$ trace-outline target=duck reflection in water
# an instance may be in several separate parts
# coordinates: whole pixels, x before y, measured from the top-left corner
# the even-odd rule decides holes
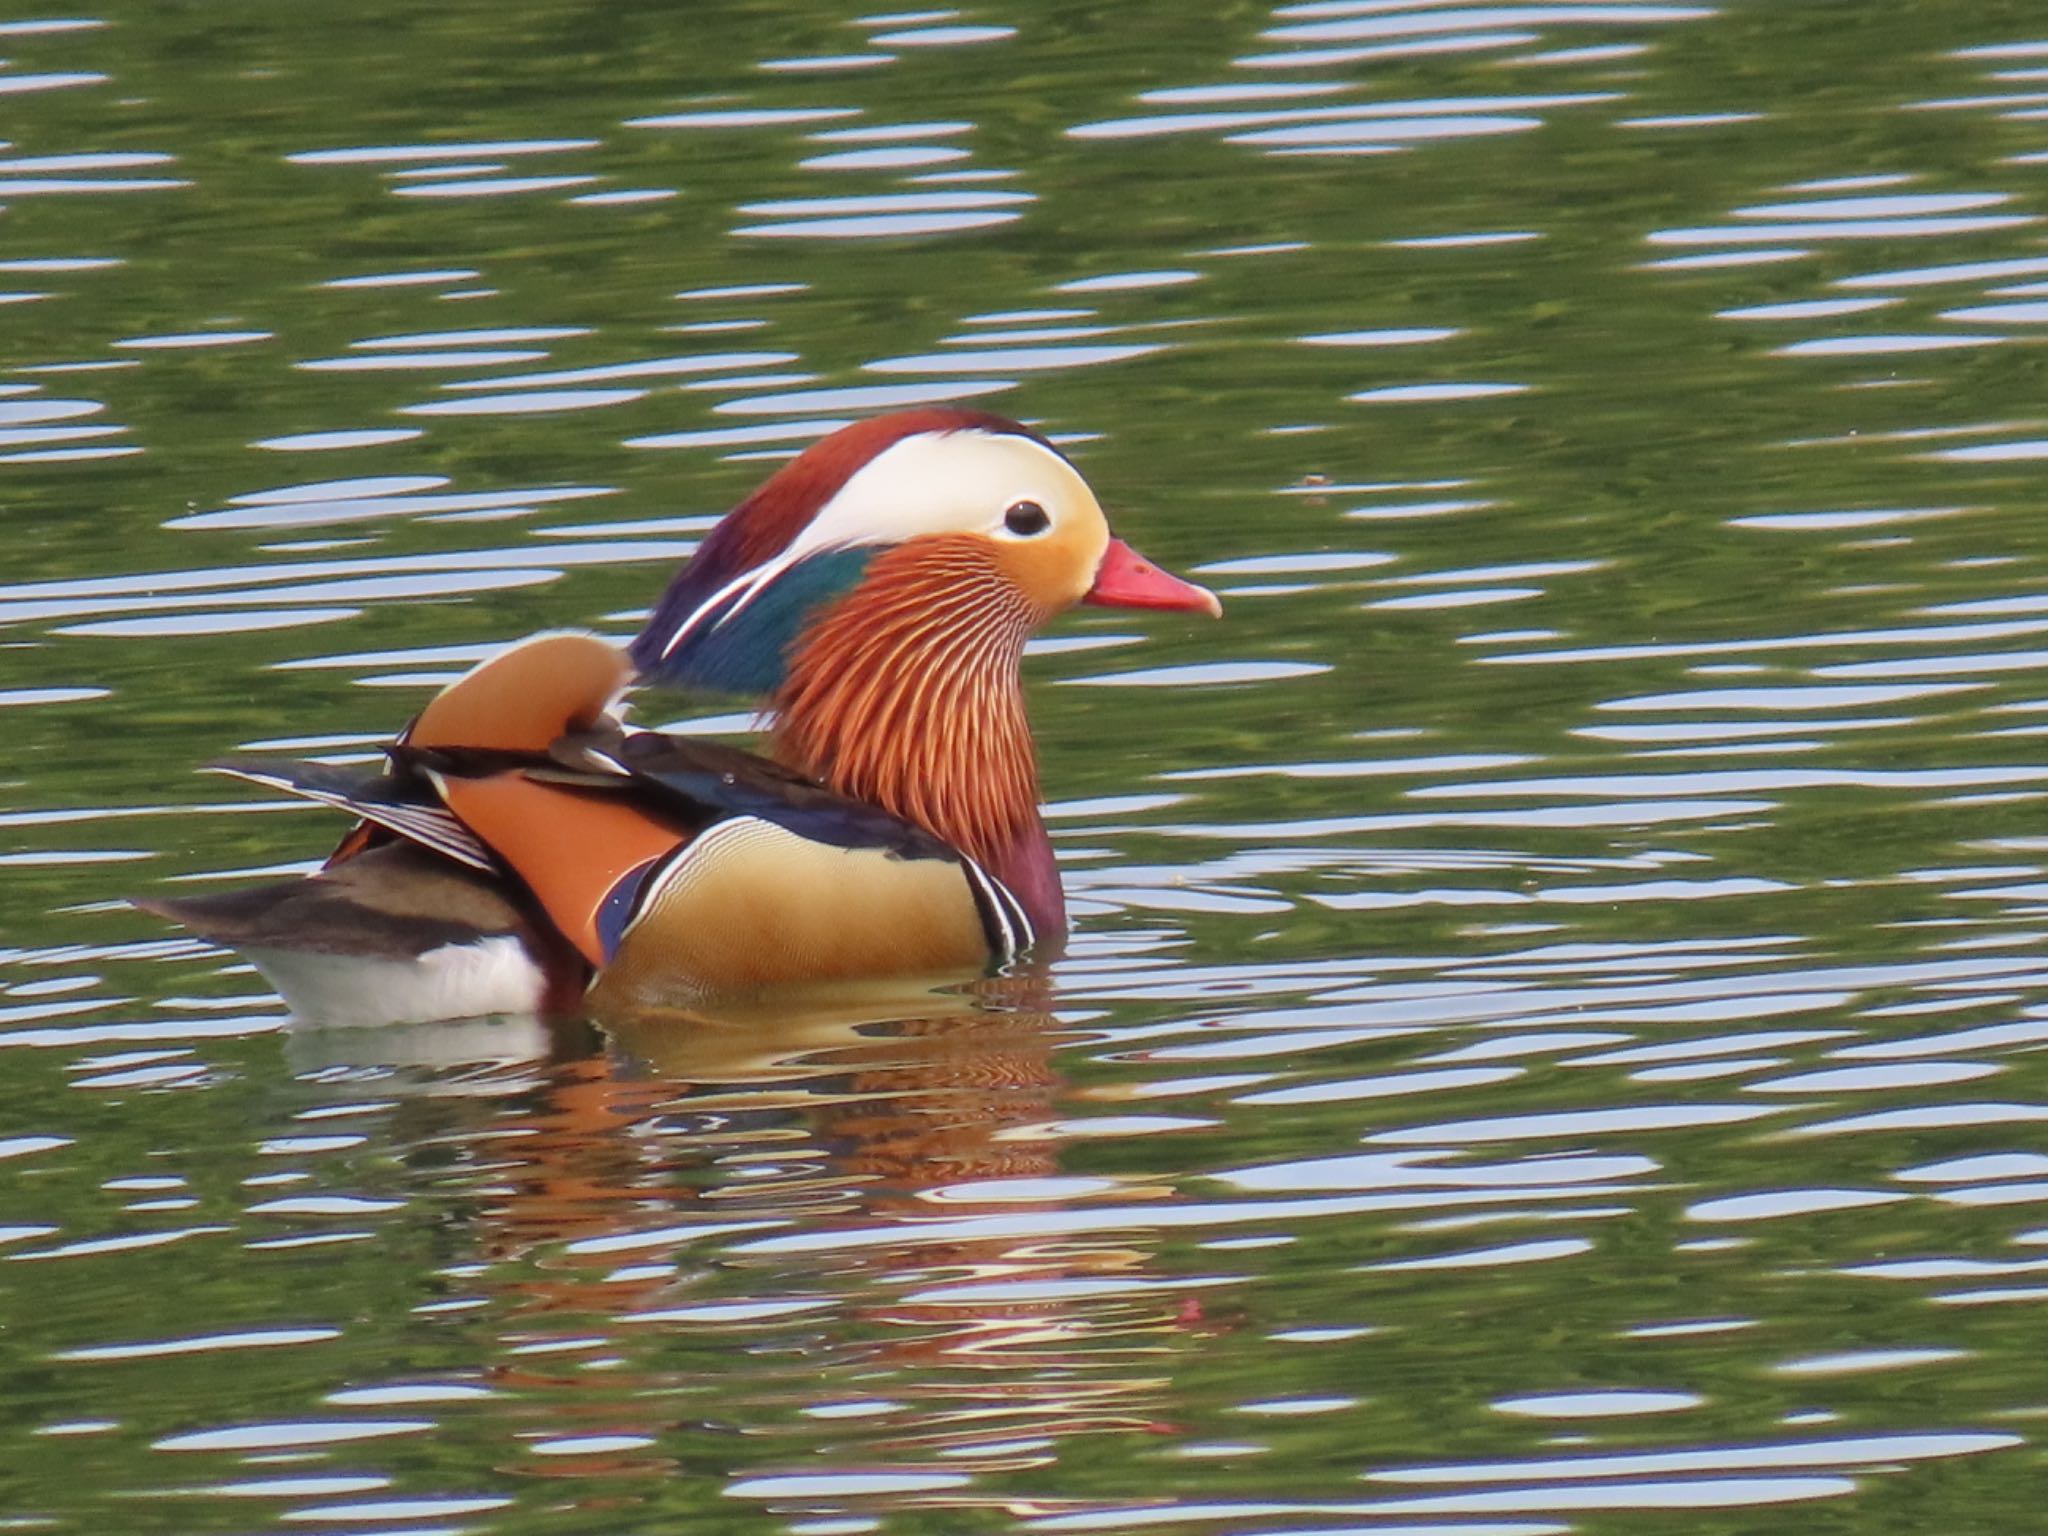
[[[465,1242],[481,1271],[463,1286],[485,1300],[487,1382],[516,1393],[522,1437],[592,1438],[590,1454],[509,1457],[504,1469],[528,1476],[606,1477],[608,1508],[632,1494],[619,1481],[682,1470],[718,1478],[839,1467],[930,1473],[936,1499],[971,1475],[1043,1464],[1073,1435],[1156,1432],[1167,1365],[1201,1327],[1180,1296],[1148,1277],[1153,1256],[1134,1233],[1058,1235],[1059,1215],[1105,1192],[1129,1204],[1167,1191],[1061,1175],[1059,1040],[1041,977],[993,979],[960,991],[754,1005],[721,1012],[652,1007],[605,1016],[601,1034],[557,1028],[554,1060],[518,1083],[516,1112],[489,1114],[471,1075],[446,1099],[447,1074],[429,1074],[402,1113],[401,1140],[438,1149],[459,1141],[479,1175]],[[295,1036],[292,1048],[329,1053],[392,1039],[384,1029]],[[446,1205],[448,1169],[430,1171]]]

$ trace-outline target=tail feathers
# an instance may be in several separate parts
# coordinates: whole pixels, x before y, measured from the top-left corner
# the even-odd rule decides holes
[[[412,958],[443,947],[473,944],[492,937],[509,937],[530,945],[536,942],[528,918],[501,883],[452,866],[429,853],[401,844],[388,844],[309,877],[203,896],[131,898],[134,906],[181,925],[203,938],[227,947],[387,959]]]
[[[473,869],[489,873],[497,866],[483,843],[421,785],[384,775],[365,775],[327,765],[269,758],[234,758],[209,765],[211,770],[345,811]]]
[[[332,1025],[377,1025],[501,1014],[532,1015],[573,1010],[589,977],[586,968],[558,937],[533,923],[505,886],[406,844],[390,842],[304,879],[209,896],[135,899],[134,906],[182,924],[201,937],[238,951],[272,982],[298,1019]]]
[[[421,748],[462,747],[542,752],[559,736],[591,728],[607,718],[632,674],[627,654],[595,634],[581,631],[552,631],[531,636],[491,656],[433,698],[401,739],[404,744]]]

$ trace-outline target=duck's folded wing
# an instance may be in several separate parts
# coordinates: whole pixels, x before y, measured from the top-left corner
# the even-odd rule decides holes
[[[229,758],[209,765],[209,770],[339,809],[471,868],[490,873],[497,867],[484,843],[447,809],[426,783],[404,775],[370,774],[324,764],[269,758]]]

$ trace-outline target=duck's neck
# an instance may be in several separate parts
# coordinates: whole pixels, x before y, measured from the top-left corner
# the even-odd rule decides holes
[[[927,538],[876,555],[856,589],[813,621],[793,649],[785,679],[772,701],[776,758],[841,792],[907,819],[967,854],[1018,896],[1042,941],[1064,932],[1064,906],[1052,852],[1039,812],[1037,767],[1021,690],[1020,661],[1025,640],[1043,617],[998,569],[979,539]]]

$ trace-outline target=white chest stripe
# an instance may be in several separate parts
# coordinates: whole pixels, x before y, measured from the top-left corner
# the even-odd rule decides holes
[[[961,861],[963,869],[983,908],[988,913],[995,932],[998,963],[1005,964],[1017,958],[1035,942],[1035,936],[1021,905],[1009,890],[972,860],[963,855]]]

